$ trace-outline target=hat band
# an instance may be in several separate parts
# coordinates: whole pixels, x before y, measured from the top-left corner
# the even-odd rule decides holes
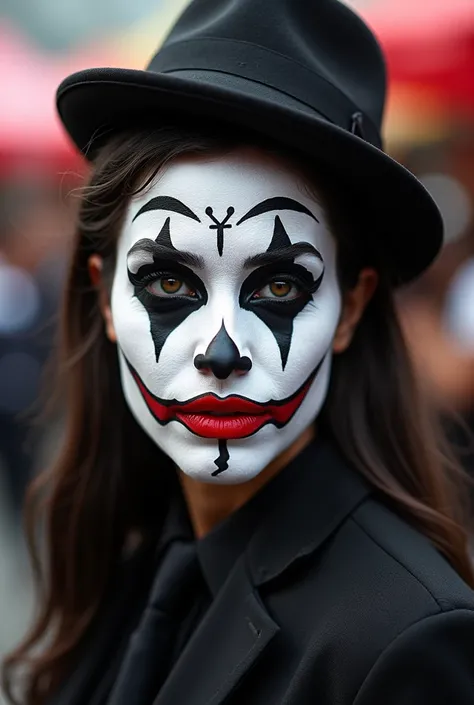
[[[174,43],[165,46],[157,53],[148,66],[148,70],[159,73],[171,73],[186,70],[201,70],[225,73],[265,85],[300,101],[334,124],[350,132],[354,131],[354,116],[358,115],[359,136],[379,149],[382,145],[380,134],[373,122],[351,101],[349,97],[321,75],[303,65],[273,51],[251,43],[229,39],[205,38]]]

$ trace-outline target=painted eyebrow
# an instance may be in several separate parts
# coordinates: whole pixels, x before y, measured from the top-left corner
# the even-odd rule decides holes
[[[154,210],[160,210],[171,211],[185,216],[197,222],[201,222],[199,218],[195,215],[193,211],[183,203],[177,199],[169,196],[158,196],[147,202],[138,212],[134,217],[132,221],[133,222],[142,214]]]
[[[324,263],[322,255],[314,246],[309,243],[304,242],[300,242],[287,247],[261,253],[246,259],[243,267],[248,268],[271,265],[294,259],[299,256],[307,254],[317,257],[320,261]]]
[[[293,199],[285,197],[275,197],[273,198],[267,199],[258,204],[249,211],[237,222],[237,226],[250,219],[271,211],[280,210],[290,210],[303,213],[314,219],[315,221],[319,223],[319,221],[311,211],[302,204]]]
[[[163,260],[182,264],[199,269],[204,267],[204,261],[202,257],[186,251],[182,251],[177,249],[168,247],[157,243],[149,239],[141,239],[134,244],[127,254],[127,260],[133,254],[138,252],[151,254],[154,260]]]

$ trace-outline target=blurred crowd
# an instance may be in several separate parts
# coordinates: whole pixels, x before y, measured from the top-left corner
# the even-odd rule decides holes
[[[47,386],[41,384],[46,363],[54,347],[54,343],[65,260],[71,226],[71,220],[66,200],[61,193],[62,186],[54,176],[40,171],[36,173],[23,170],[0,181],[0,457],[2,465],[3,484],[13,521],[18,521],[26,485],[37,469],[45,440],[44,429],[35,431],[32,419],[41,397],[47,397]]]
[[[417,173],[431,191],[440,206],[445,221],[445,244],[441,255],[424,276],[400,295],[400,315],[410,347],[418,376],[433,404],[440,412],[450,439],[466,469],[474,476],[474,447],[471,435],[474,431],[474,123],[471,129],[451,134],[443,143],[417,150],[405,155],[405,163]]]
[[[35,157],[30,163],[24,149],[18,159],[12,158],[10,142],[7,160],[2,151],[2,121],[0,117],[0,612],[11,620],[11,631],[0,634],[0,654],[14,641],[26,622],[31,602],[30,585],[25,559],[21,525],[21,509],[27,484],[52,456],[61,426],[61,418],[52,419],[46,424],[37,422],[37,412],[49,398],[51,388],[46,363],[54,354],[62,285],[73,228],[75,200],[70,191],[80,183],[75,162],[71,170],[60,168],[53,160]],[[427,136],[423,120],[419,117],[415,132],[395,141],[395,156],[420,177],[439,203],[446,225],[446,244],[440,257],[423,278],[399,294],[400,315],[419,378],[433,404],[440,412],[453,444],[467,470],[474,476],[474,445],[468,431],[474,432],[474,114],[445,115],[443,132]],[[389,115],[388,125],[398,125],[396,110]],[[2,66],[0,30],[0,72]],[[33,105],[30,120],[35,120]],[[470,75],[474,77],[474,59]],[[474,48],[474,16],[472,32]]]
[[[55,348],[60,296],[72,223],[68,199],[63,195],[65,185],[58,176],[37,167],[24,169],[24,163],[21,169],[0,176],[0,610],[2,625],[0,632],[0,655],[9,648],[27,626],[32,605],[32,587],[22,528],[22,506],[27,484],[52,456],[61,420],[52,418],[47,424],[40,424],[39,411],[48,398],[48,379],[45,375],[49,360]]]

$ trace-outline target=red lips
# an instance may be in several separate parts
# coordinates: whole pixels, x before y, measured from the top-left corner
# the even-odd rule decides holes
[[[160,424],[164,425],[173,420],[177,420],[196,435],[207,438],[232,440],[246,437],[255,433],[268,423],[273,423],[278,427],[284,426],[292,417],[302,402],[318,370],[314,371],[309,378],[295,394],[285,400],[260,403],[235,395],[222,398],[212,394],[202,395],[186,402],[159,399],[150,393],[135,370],[129,365],[130,370],[151,413]]]

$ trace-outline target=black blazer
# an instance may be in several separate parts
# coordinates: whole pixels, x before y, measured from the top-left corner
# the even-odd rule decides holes
[[[161,689],[153,705],[355,705],[474,705],[474,594],[426,539],[388,509],[330,446],[306,449],[297,461],[301,466],[282,501],[269,505],[264,518]],[[142,576],[136,565],[121,580],[101,622],[91,637],[80,664],[53,701],[55,705],[102,705],[117,657],[114,647],[126,624],[125,616],[134,611],[133,586]]]

